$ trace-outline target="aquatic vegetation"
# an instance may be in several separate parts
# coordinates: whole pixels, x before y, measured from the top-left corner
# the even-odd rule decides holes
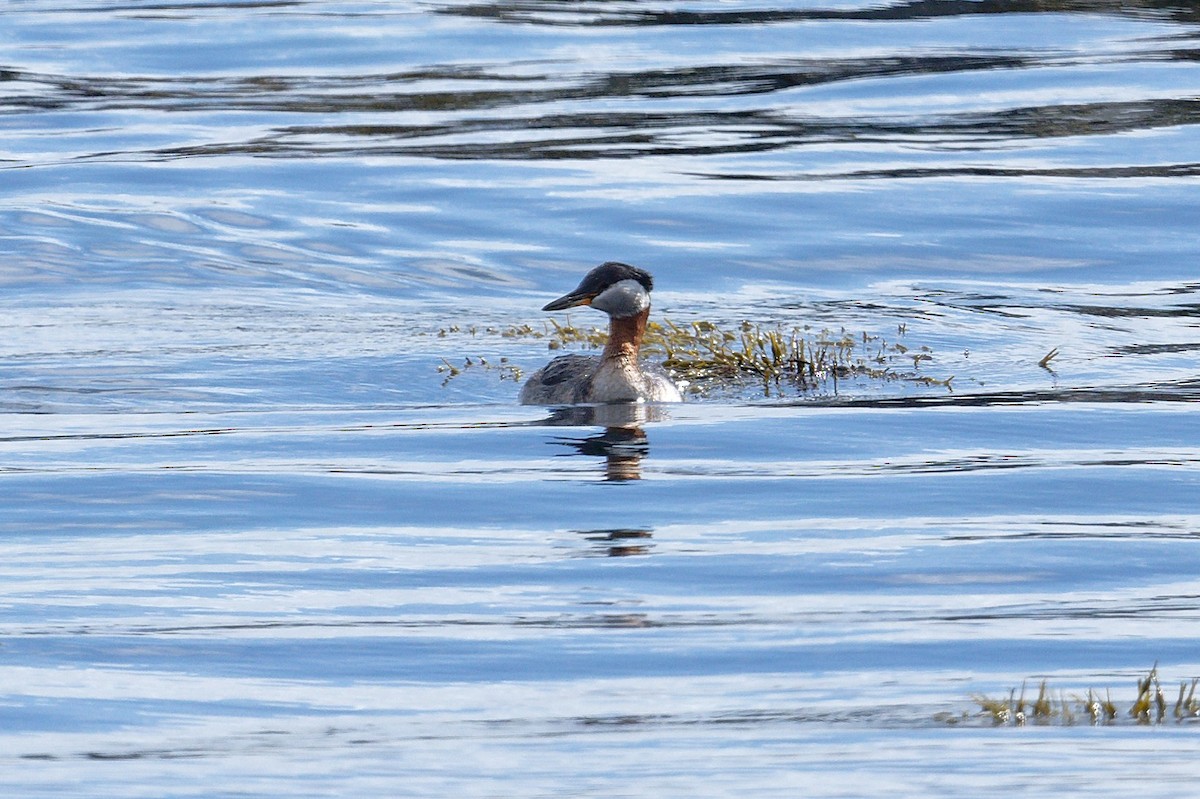
[[[1122,718],[1117,704],[1112,700],[1110,691],[1106,689],[1102,699],[1098,691],[1089,689],[1085,695],[1066,695],[1061,692],[1056,696],[1050,691],[1047,681],[1043,679],[1039,687],[1036,699],[1026,700],[1026,684],[1022,684],[1019,695],[1014,688],[1006,699],[994,699],[984,696],[973,697],[980,707],[980,714],[996,725],[1010,725],[1021,726],[1027,724],[1048,725],[1053,724],[1072,725],[1082,718],[1093,724],[1115,724]],[[1127,714],[1136,724],[1160,724],[1168,719],[1168,701],[1159,680],[1157,664],[1137,684],[1137,695]],[[1200,718],[1200,701],[1195,694],[1200,678],[1194,678],[1189,681],[1182,681],[1171,715],[1177,721]]]
[[[802,390],[815,388],[824,383],[852,377],[862,377],[880,380],[901,380],[949,388],[952,377],[936,378],[918,373],[920,364],[933,358],[928,347],[913,349],[866,333],[852,334],[844,329],[815,331],[807,327],[766,326],[744,321],[731,331],[706,320],[683,325],[666,320],[648,330],[645,351],[664,356],[664,366],[702,391],[715,384],[751,381],[760,382],[764,395],[776,393],[786,385]]]
[[[520,367],[510,363],[508,357],[500,357],[496,363],[492,363],[488,359],[481,357],[472,358],[467,355],[460,366],[455,365],[445,358],[442,359],[442,364],[437,367],[437,371],[445,376],[442,383],[443,387],[453,379],[468,369],[482,369],[497,372],[501,380],[512,380],[519,383],[522,378],[523,372]]]
[[[790,389],[801,391],[818,388],[845,379],[897,380],[949,389],[954,376],[934,377],[920,373],[921,364],[933,360],[933,352],[926,346],[912,347],[864,332],[854,335],[845,329],[837,330],[763,325],[747,321],[732,326],[704,320],[680,324],[669,320],[649,323],[641,351],[649,358],[660,361],[691,394],[703,394],[726,388],[760,387],[765,397]],[[607,339],[607,330],[595,326],[578,327],[567,321],[548,320],[541,329],[525,324],[501,328],[447,328],[438,332],[439,338],[464,331],[475,337],[481,332],[509,339],[544,339],[549,349],[602,349]],[[503,358],[495,365],[482,358],[465,358],[461,367],[444,360],[438,371],[446,375],[443,385],[466,369],[480,367],[497,370],[501,379],[521,380],[521,370]],[[908,334],[905,325],[897,327],[898,337]]]

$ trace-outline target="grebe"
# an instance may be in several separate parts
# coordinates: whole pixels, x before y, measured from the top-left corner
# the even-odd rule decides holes
[[[556,405],[578,403],[641,402],[681,402],[683,397],[664,369],[653,365],[642,366],[639,362],[639,350],[648,320],[653,282],[650,273],[620,262],[607,262],[591,270],[573,291],[545,305],[543,311],[554,311],[584,305],[606,312],[610,318],[609,340],[601,356],[569,355],[558,357],[530,377],[521,390],[520,399],[522,404]]]

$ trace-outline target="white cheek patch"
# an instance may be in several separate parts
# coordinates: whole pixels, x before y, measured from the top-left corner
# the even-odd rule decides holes
[[[649,308],[650,302],[649,295],[638,281],[630,279],[617,282],[596,296],[591,303],[592,307],[605,312],[615,317],[620,318],[636,315]]]

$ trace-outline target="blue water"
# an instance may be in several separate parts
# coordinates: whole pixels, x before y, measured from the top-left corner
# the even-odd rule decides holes
[[[0,785],[9,796],[1012,796],[1182,796],[1196,783],[1194,716],[1143,726],[1127,715],[1139,680],[1156,662],[1168,703],[1200,670],[1200,553],[1196,234],[1200,16],[1187,4],[538,2],[61,4],[34,0],[5,8],[0,53]],[[673,408],[557,410],[523,407],[499,359],[528,373],[552,356],[544,339],[504,333],[549,319],[537,309],[609,258],[640,264],[656,275],[655,317],[863,332],[928,355],[903,381],[859,377],[811,385],[711,384]],[[997,728],[974,697],[1034,693],[1043,678],[1060,698],[1110,691],[1122,716],[1097,727],[1085,716]]]

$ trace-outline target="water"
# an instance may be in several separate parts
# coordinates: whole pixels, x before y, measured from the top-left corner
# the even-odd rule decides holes
[[[1198,675],[1197,344],[1197,13],[1184,4],[506,2],[65,4],[12,3],[0,32],[0,330],[0,783],[8,796],[670,796],[1183,795],[1197,780],[1193,719],[1140,727],[1127,716],[1137,682],[1156,662],[1170,704],[1180,682]],[[670,409],[553,411],[518,406],[499,359],[530,372],[550,357],[543,339],[503,336],[605,259],[624,259],[654,271],[656,316],[864,332],[930,355],[916,371],[951,387],[900,379],[719,387]],[[1045,678],[1061,697],[1109,689],[1122,717],[996,728],[972,697],[1000,697]],[[448,381],[437,366],[489,359]]]

